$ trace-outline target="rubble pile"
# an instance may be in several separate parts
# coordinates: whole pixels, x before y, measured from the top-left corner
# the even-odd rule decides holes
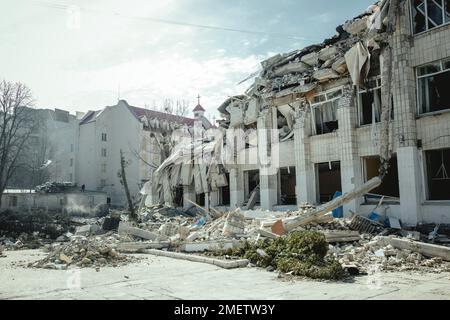
[[[435,272],[437,273],[450,271],[450,263],[438,257],[428,258],[417,252],[413,252],[409,250],[403,250],[397,249],[390,245],[387,238],[377,236],[372,238],[370,235],[361,235],[361,240],[353,243],[345,243],[329,244],[329,255],[335,258],[345,267],[355,267],[362,273],[366,273],[375,268],[380,271],[413,271]]]
[[[150,242],[170,240],[170,250],[194,252],[202,252],[208,255],[228,257],[237,257],[249,259],[253,265],[290,274],[327,279],[336,279],[343,276],[342,269],[352,274],[365,274],[375,267],[382,271],[404,271],[409,270],[439,272],[449,271],[449,263],[438,257],[427,257],[417,252],[392,247],[389,243],[389,239],[403,237],[411,241],[420,239],[420,232],[393,229],[377,224],[376,232],[368,233],[354,230],[354,219],[335,219],[329,214],[319,216],[283,234],[274,233],[276,224],[290,221],[297,216],[303,216],[313,208],[308,207],[297,212],[275,213],[268,213],[255,217],[238,209],[227,213],[216,219],[204,217],[188,218],[179,216],[170,218],[159,214],[152,215],[152,222],[139,225],[155,233],[155,237]],[[300,249],[307,241],[311,249],[316,242],[326,245],[322,255],[318,254],[313,260],[299,254]]]
[[[75,236],[71,238],[70,242],[64,243],[55,243],[44,247],[44,250],[48,252],[48,256],[41,260],[27,265],[30,267],[53,269],[66,269],[70,266],[85,267],[93,267],[97,268],[107,266],[118,266],[130,262],[134,258],[123,255],[117,252],[115,248],[120,238],[117,234],[111,232],[102,236],[90,237]]]

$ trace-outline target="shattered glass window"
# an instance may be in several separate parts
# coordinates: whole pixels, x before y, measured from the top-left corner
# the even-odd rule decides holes
[[[427,0],[427,11],[429,24],[428,28],[431,28],[443,24],[443,11],[442,2],[441,0],[435,1],[437,0]]]
[[[422,114],[450,109],[450,90],[448,90],[448,83],[450,83],[450,69],[449,60],[438,62],[431,65],[418,68],[418,95],[419,113]]]
[[[450,0],[413,0],[412,11],[412,20],[414,33],[419,33],[441,25],[450,22]]]
[[[425,15],[426,17],[425,10],[425,6],[424,1],[418,0],[414,0],[413,3],[414,1],[412,8],[413,13],[412,14],[413,19],[414,33],[418,33],[422,32],[426,30],[426,26]]]
[[[359,123],[361,126],[380,122],[381,116],[381,77],[379,76],[374,78],[368,79],[366,86],[367,89],[363,89],[359,88],[358,93],[358,101]]]
[[[339,103],[339,101],[343,93],[342,88],[339,89],[322,93],[314,97],[312,101],[311,106],[313,109],[313,129],[317,135],[329,133],[336,131],[338,129],[337,110]]]

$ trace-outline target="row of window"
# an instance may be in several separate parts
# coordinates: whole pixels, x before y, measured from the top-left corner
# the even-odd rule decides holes
[[[418,107],[417,114],[421,115],[450,109],[450,92],[449,88],[450,80],[450,58],[416,68],[417,86],[417,99]],[[312,127],[313,135],[318,135],[332,132],[338,129],[337,109],[339,100],[342,95],[342,89],[334,89],[334,90],[319,94],[314,98],[311,104],[312,114]],[[361,126],[380,122],[381,114],[381,76],[369,79],[365,89],[358,88],[357,95],[357,101],[359,124]],[[394,119],[393,108],[391,111],[391,119]]]

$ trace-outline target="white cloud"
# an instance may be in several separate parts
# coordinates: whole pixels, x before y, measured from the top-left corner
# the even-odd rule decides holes
[[[164,98],[185,99],[195,102],[195,98],[199,92],[202,97],[202,103],[209,113],[215,114],[217,108],[228,96],[242,93],[249,84],[238,85],[236,84],[258,69],[260,62],[267,57],[252,55],[245,57],[219,57],[207,59],[194,59],[188,56],[183,56],[178,53],[175,57],[170,55],[131,61],[94,72],[85,72],[76,76],[83,79],[84,84],[80,91],[79,96],[85,95],[89,96],[95,92],[112,92],[120,85],[122,98],[132,104],[139,105],[151,104],[155,101],[160,103]]]

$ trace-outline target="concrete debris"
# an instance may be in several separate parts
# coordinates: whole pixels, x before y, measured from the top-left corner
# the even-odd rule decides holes
[[[237,210],[229,213],[226,218],[222,233],[222,235],[227,236],[233,236],[244,233],[245,225],[245,219],[243,215],[240,211],[239,209]]]
[[[121,235],[129,235],[148,240],[155,240],[158,238],[158,234],[145,230],[139,228],[133,227],[129,224],[125,222],[120,222],[118,230],[120,236]]]
[[[119,240],[118,234],[107,234],[102,236],[88,238],[81,236],[74,236],[69,243],[57,243],[49,245],[44,248],[48,253],[48,256],[41,260],[29,264],[28,267],[33,267],[51,269],[64,270],[71,266],[82,267],[91,267],[118,266],[122,264],[127,263],[133,260],[131,257],[119,254],[116,250],[115,247]]]
[[[359,269],[360,273],[367,273],[374,265],[380,271],[417,271],[434,272],[438,273],[442,272],[446,272],[450,270],[450,264],[446,262],[440,257],[434,257],[428,259],[420,253],[405,249],[396,248],[390,244],[393,240],[395,244],[399,241],[408,241],[403,239],[380,237],[367,237],[351,244],[343,244],[329,245],[329,254],[337,258],[342,265],[352,264]]]
[[[75,235],[83,236],[87,236],[94,235],[99,231],[101,230],[101,227],[99,225],[95,224],[91,224],[82,226],[76,228]]]

